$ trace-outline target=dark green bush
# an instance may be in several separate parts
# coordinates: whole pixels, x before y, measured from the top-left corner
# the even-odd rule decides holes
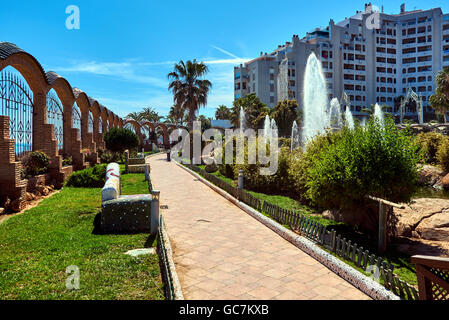
[[[106,169],[107,165],[105,164],[98,164],[93,167],[78,171],[75,172],[70,175],[66,182],[66,186],[73,187],[90,187],[92,188],[103,187],[105,182]]]
[[[371,195],[397,202],[409,201],[415,189],[415,185],[418,175],[417,163],[421,156],[418,147],[413,138],[407,131],[401,131],[396,128],[391,118],[385,118],[385,128],[382,128],[376,118],[371,118],[365,127],[357,126],[352,130],[345,128],[341,132],[329,133],[327,138],[321,138],[319,151],[305,155],[309,162],[306,171],[306,195],[311,202],[319,207],[332,208],[350,207],[362,201],[366,195]]]
[[[113,127],[107,131],[104,135],[105,146],[109,151],[123,153],[127,149],[131,149],[136,148],[139,144],[139,140],[137,135],[132,131],[126,128]]]
[[[286,138],[280,137],[279,139],[278,137],[279,147],[280,148],[284,147],[288,148],[291,148],[291,138]]]
[[[322,148],[333,141],[337,136],[333,134],[328,134],[315,137],[312,141],[308,143],[305,152],[300,147],[291,152],[289,157],[288,172],[290,184],[289,185],[290,193],[296,198],[304,202],[308,202],[309,200],[306,195],[307,189],[307,182],[310,178],[308,175],[308,168],[310,168],[312,164],[312,159],[320,153]]]
[[[262,175],[260,170],[264,167],[268,168],[271,164],[261,165],[259,161],[255,164],[248,164],[248,149],[245,150],[245,164],[234,165],[234,176],[237,177],[239,169],[243,169],[245,187],[255,191],[264,192],[270,194],[275,194],[290,193],[291,181],[288,172],[290,153],[290,148],[284,147],[278,149],[278,167],[276,171],[273,175]],[[270,151],[269,146],[267,146],[268,152]]]
[[[25,176],[34,176],[45,173],[50,163],[50,159],[44,152],[38,151],[34,151],[29,153],[23,158],[22,162],[23,172]]]
[[[438,150],[436,154],[436,158],[439,166],[446,172],[449,172],[449,140],[446,136],[442,141],[442,142],[439,146]]]
[[[443,141],[449,139],[441,133],[431,132],[426,133],[422,132],[416,136],[416,142],[419,146],[423,153],[423,157],[422,161],[426,163],[433,164],[437,164],[437,152],[439,148]]]
[[[73,156],[69,156],[69,157],[64,158],[62,162],[63,167],[64,166],[67,166],[72,165],[73,162],[72,157]]]

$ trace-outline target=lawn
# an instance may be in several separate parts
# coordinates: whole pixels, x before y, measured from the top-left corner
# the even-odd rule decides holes
[[[134,299],[157,300],[165,299],[159,265],[159,259],[156,254],[137,257],[132,257],[124,254],[127,250],[155,246],[157,241],[148,241],[149,234],[121,235],[101,235],[93,233],[95,217],[101,205],[101,188],[74,188],[64,187],[60,192],[43,201],[37,206],[19,215],[12,217],[0,225],[0,299]],[[122,176],[122,194],[149,193],[143,174],[128,174]],[[80,288],[76,290],[66,289],[66,268],[72,265],[78,266],[80,271]]]
[[[309,216],[313,219],[322,224],[328,226],[329,229],[334,229],[343,237],[347,239],[351,239],[353,243],[360,245],[372,253],[376,253],[377,249],[377,243],[374,239],[369,239],[363,234],[359,232],[349,225],[331,220],[321,218],[313,209],[303,204],[298,201],[287,196],[274,194],[268,194],[256,192],[250,190],[246,190],[261,201],[265,201],[278,206],[284,209],[297,211]],[[413,285],[417,285],[416,270],[414,264],[410,262],[410,256],[387,247],[387,251],[383,256],[384,260],[394,265],[394,273],[400,277],[403,280]],[[236,182],[217,171],[213,175],[234,186],[237,186]],[[354,264],[345,260],[344,262],[349,264],[358,270],[365,273],[361,268],[357,268]],[[197,165],[204,170],[205,165]],[[329,252],[338,257],[335,253]],[[289,228],[289,227],[290,226],[283,226]]]

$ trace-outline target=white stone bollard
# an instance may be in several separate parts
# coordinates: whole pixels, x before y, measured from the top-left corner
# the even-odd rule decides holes
[[[102,190],[102,202],[110,200],[116,199],[120,196],[121,192],[120,175],[120,166],[116,163],[109,163],[106,169],[106,178],[105,176],[106,181],[104,186]]]

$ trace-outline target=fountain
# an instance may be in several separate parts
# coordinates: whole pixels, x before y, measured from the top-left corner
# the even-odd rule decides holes
[[[291,137],[291,151],[292,151],[300,146],[300,135],[298,126],[296,121],[294,121],[292,126]]]
[[[341,110],[341,107],[339,102],[337,98],[333,98],[330,103],[329,124],[329,126],[334,128],[341,129],[343,126]]]
[[[384,127],[384,114],[381,107],[376,102],[374,109],[374,117],[378,119],[382,127]]]
[[[264,131],[265,143],[267,143],[270,137],[271,133],[270,134],[271,124],[270,119],[268,115],[266,115],[264,123]]]
[[[278,128],[276,123],[274,119],[271,119],[270,128],[270,137],[273,138],[277,138],[278,134]]]
[[[349,106],[346,106],[345,115],[344,113],[345,119],[345,123],[348,128],[352,130],[355,128],[353,115],[352,114],[350,110]]]
[[[350,108],[351,104],[350,99],[346,92],[343,91],[341,100],[340,105],[341,105],[345,107],[349,106]]]
[[[404,114],[406,111],[406,106],[410,101],[411,100],[415,101],[416,105],[416,110],[418,117],[418,121],[419,125],[424,123],[423,118],[423,99],[421,95],[418,96],[412,89],[413,88],[409,88],[406,95],[405,99],[401,99],[400,110],[400,123],[402,124],[403,122]]]
[[[367,118],[363,117],[360,123],[360,124],[363,128],[366,124],[366,119]]]
[[[305,71],[304,86],[304,125],[302,134],[303,144],[304,145],[316,135],[324,132],[329,122],[327,113],[328,105],[328,97],[325,79],[322,70],[321,63],[313,52],[308,59]]]
[[[241,107],[240,110],[240,133],[243,134],[245,132],[246,128],[246,120],[245,113],[243,109],[243,107]]]

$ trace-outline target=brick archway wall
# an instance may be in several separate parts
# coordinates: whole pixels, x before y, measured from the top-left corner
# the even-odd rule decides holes
[[[52,160],[50,171],[57,184],[61,185],[68,174],[62,166],[62,157],[58,154],[53,125],[47,123],[47,94],[51,89],[55,91],[63,106],[64,122],[64,140],[65,152],[72,156],[74,169],[79,169],[85,167],[85,158],[81,151],[82,148],[90,148],[92,156],[90,160],[94,163],[98,161],[96,153],[97,146],[104,148],[103,135],[98,132],[98,119],[102,117],[105,126],[108,119],[111,126],[124,126],[124,120],[105,107],[100,108],[99,103],[77,88],[73,89],[67,80],[53,72],[46,73],[35,57],[9,42],[0,42],[0,71],[9,66],[15,69],[22,75],[33,94],[33,150],[41,150],[47,153]],[[15,160],[15,142],[9,136],[9,117],[0,115],[0,150],[5,151],[6,157],[0,157],[0,167],[8,169],[0,170],[0,196],[7,195],[15,199],[23,200],[26,189],[26,180],[21,180],[20,175],[21,164]],[[78,137],[78,131],[72,127],[72,109],[75,101],[81,112],[81,141]],[[94,129],[92,133],[88,133],[89,110],[92,114]]]
[[[124,126],[127,124],[131,124],[133,127],[139,139],[140,144],[139,147],[139,148],[143,148],[144,144],[144,141],[143,136],[141,132],[141,124],[138,122],[132,119],[125,119],[123,126]]]

